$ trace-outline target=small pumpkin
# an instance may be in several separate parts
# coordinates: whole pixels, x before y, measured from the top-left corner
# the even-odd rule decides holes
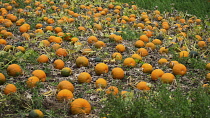
[[[21,74],[22,74],[22,70],[20,66],[17,64],[12,64],[7,67],[7,71],[8,75],[13,76],[17,76]]]
[[[206,66],[206,70],[210,70],[210,63],[207,63]]]
[[[154,80],[159,80],[157,79],[161,78],[161,76],[165,73],[160,69],[156,69],[152,71],[151,75],[151,79]]]
[[[46,73],[42,70],[35,70],[32,72],[32,76],[33,75],[39,78],[41,82],[42,80],[42,82],[46,81]]]
[[[153,69],[152,65],[148,63],[144,63],[141,67],[142,71],[145,73],[150,73],[154,70]]]
[[[89,61],[86,57],[82,56],[78,57],[76,60],[76,65],[79,67],[83,67],[81,66],[87,67],[89,65]]]
[[[53,63],[54,68],[56,69],[60,69],[60,70],[64,68],[65,64],[64,61],[60,59],[56,59]]]
[[[71,104],[70,102],[70,110],[72,114],[90,114],[91,111],[91,107],[90,103],[86,100],[82,98],[77,98],[79,99],[75,99]]]
[[[132,58],[127,58],[123,61],[123,65],[127,67],[132,67],[136,66],[136,61]]]
[[[6,80],[5,76],[3,75],[5,74],[0,73],[0,85],[4,84]]]
[[[70,90],[66,89],[62,89],[62,90],[58,92],[57,96],[57,100],[61,101],[62,100],[68,100],[73,98],[73,94]]]
[[[68,52],[67,53],[66,49],[60,48],[56,50],[56,55],[59,56],[63,56],[63,57],[67,56]]]
[[[74,87],[72,83],[66,80],[61,81],[57,86],[58,91],[59,90],[66,89],[71,90],[69,91],[74,92]]]
[[[99,75],[103,74],[108,73],[109,70],[108,65],[107,65],[104,63],[100,63],[96,65],[95,68],[95,72],[98,76]]]
[[[123,69],[118,67],[117,67],[113,69],[112,70],[112,74],[111,72],[113,79],[123,79],[124,78],[124,74],[125,74]]]
[[[112,54],[112,58],[116,60],[122,60],[122,55],[120,53],[116,52]]]
[[[90,43],[96,43],[98,40],[98,38],[94,36],[90,36],[89,38],[88,36],[87,42]]]
[[[64,67],[61,71],[61,75],[65,77],[66,77],[72,74],[72,70],[68,67]]]
[[[86,72],[83,72],[79,74],[77,78],[78,78],[78,82],[81,83],[90,83],[92,79],[91,75],[90,74]]]
[[[45,63],[49,61],[48,56],[43,54],[44,55],[40,55],[37,59],[38,62],[41,63]]]
[[[39,81],[40,81],[38,77],[34,76],[31,77],[30,76],[26,82],[26,83],[29,88],[32,88],[36,86]]]
[[[138,83],[136,87],[140,90],[150,90],[149,84],[146,82],[142,81]]]
[[[8,95],[8,94],[16,92],[17,90],[16,86],[13,84],[8,84],[4,89],[4,94]]]
[[[106,80],[102,78],[98,78],[95,83],[97,89],[98,88],[105,88],[107,85],[107,81]]]
[[[209,81],[210,81],[210,73],[206,74],[206,80]]]
[[[29,116],[27,117],[32,118],[43,118],[44,116],[43,112],[38,109],[33,109],[35,110],[31,110],[29,113]]]
[[[187,73],[187,69],[185,65],[181,64],[177,64],[173,66],[172,70],[174,75],[181,75],[182,76],[186,74]]]
[[[110,86],[106,91],[106,95],[107,94],[117,95],[119,91],[117,87],[113,86]]]
[[[161,77],[161,81],[164,83],[169,83],[170,84],[175,80],[175,76],[173,74],[169,73],[164,73]]]

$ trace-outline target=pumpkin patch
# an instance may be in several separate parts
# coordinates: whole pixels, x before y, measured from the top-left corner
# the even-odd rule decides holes
[[[209,101],[210,63],[210,46],[209,48],[210,36],[209,29],[210,23],[208,19],[204,19],[194,15],[175,10],[174,3],[170,3],[171,11],[162,11],[159,6],[155,5],[154,10],[143,9],[144,2],[138,6],[139,1],[99,0],[90,1],[86,0],[44,0],[40,1],[26,0],[5,0],[0,2],[0,94],[1,112],[0,117],[27,117],[31,118],[56,117],[70,117],[74,118],[79,117],[114,117],[118,118],[131,117],[204,117],[208,116],[209,107],[208,105]],[[205,1],[205,5],[209,4]]]

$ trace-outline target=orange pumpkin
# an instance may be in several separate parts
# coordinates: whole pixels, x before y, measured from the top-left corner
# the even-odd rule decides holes
[[[78,77],[78,82],[81,83],[90,83],[92,79],[92,78],[90,74],[86,72],[83,72],[79,74]]]
[[[128,67],[132,67],[136,66],[136,63],[134,59],[132,58],[127,58],[123,61],[123,65]]]
[[[70,102],[70,110],[72,114],[90,114],[91,111],[91,107],[90,103],[86,100],[82,98],[77,98],[79,99],[75,99],[71,104]]]
[[[7,71],[8,75],[13,76],[17,76],[21,74],[22,74],[22,70],[20,66],[16,64],[12,64],[7,67]]]
[[[102,78],[98,78],[95,83],[97,89],[98,88],[105,88],[107,85],[107,81],[106,80]]]
[[[79,67],[83,67],[81,66],[87,67],[89,65],[89,61],[86,57],[82,56],[78,57],[76,60],[76,65]]]
[[[174,75],[181,75],[182,76],[186,74],[187,73],[187,69],[185,65],[181,64],[177,64],[173,66],[172,70]]]
[[[57,97],[58,100],[68,100],[73,98],[73,95],[71,91],[67,89],[62,89],[62,90],[58,92]]]
[[[38,62],[41,63],[45,63],[49,61],[48,56],[43,54],[44,55],[40,55],[37,59]]]
[[[123,79],[124,77],[124,72],[122,68],[117,67],[117,68],[112,69],[112,73],[111,73],[113,78],[116,79]]]
[[[13,84],[8,84],[4,89],[4,94],[8,95],[8,94],[16,92],[17,90],[16,86]]]
[[[65,64],[64,61],[60,60],[62,59],[58,59],[54,61],[53,64],[54,68],[59,69],[60,69],[60,70],[64,68]]]
[[[27,86],[30,88],[31,88],[35,87],[38,82],[40,81],[38,77],[34,76],[31,77],[30,76],[26,82]]]
[[[43,82],[46,81],[46,73],[42,70],[35,70],[32,72],[32,76],[33,75],[39,78],[39,80]]]
[[[99,75],[103,74],[108,73],[109,69],[107,65],[104,63],[100,63],[95,66],[95,71],[97,75]]]
[[[66,80],[61,81],[57,86],[58,91],[59,90],[66,89],[71,90],[69,91],[74,92],[74,87],[72,83]]]
[[[66,57],[68,53],[67,53],[66,49],[60,48],[56,50],[56,55],[65,57],[65,55]]]
[[[110,86],[106,91],[106,95],[107,94],[117,95],[119,91],[117,87],[113,86]]]
[[[138,83],[136,87],[140,90],[150,90],[150,87],[149,87],[147,82],[142,81]]]
[[[4,84],[6,80],[5,76],[3,75],[5,74],[0,73],[0,85]]]

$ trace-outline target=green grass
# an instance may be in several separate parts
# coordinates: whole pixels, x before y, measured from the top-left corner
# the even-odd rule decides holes
[[[184,12],[185,13],[195,15],[203,19],[207,16],[205,15],[210,15],[210,2],[208,2],[209,0],[176,0],[115,0],[119,2],[134,4],[137,4],[139,8],[149,9],[150,10],[154,10],[154,9],[157,5],[158,7],[156,8],[162,12],[166,11],[170,12],[174,10],[174,9],[180,11]],[[135,3],[131,2],[134,1]]]
[[[207,118],[210,114],[208,105],[210,104],[209,97],[209,93],[206,92],[205,89],[201,88],[195,88],[192,90],[188,92],[185,90],[182,90],[178,88],[173,90],[167,90],[168,86],[164,85],[157,88],[159,90],[155,91],[144,92],[136,90],[135,97],[133,94],[129,94],[126,98],[121,97],[123,96],[118,97],[111,95],[107,99],[102,102],[106,106],[102,109],[101,113],[101,117],[114,118],[140,118],[138,117],[145,118],[166,118],[168,117],[175,118],[194,117]]]

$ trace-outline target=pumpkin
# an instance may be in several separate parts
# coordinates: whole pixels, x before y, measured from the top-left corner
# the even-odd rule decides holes
[[[57,86],[58,91],[59,90],[66,89],[71,90],[69,91],[74,92],[74,87],[72,83],[66,80],[61,81]]]
[[[72,70],[68,67],[64,67],[61,71],[61,75],[65,77],[70,76],[68,75],[72,74]]]
[[[27,117],[32,118],[43,118],[44,116],[44,114],[42,113],[43,112],[38,109],[33,109],[35,110],[31,110],[29,113],[29,116]]]
[[[106,80],[102,78],[98,78],[95,83],[97,89],[98,88],[105,88],[107,85],[107,81]]]
[[[142,71],[145,73],[150,73],[154,70],[153,69],[152,65],[148,64],[149,63],[144,63],[141,67]]]
[[[91,75],[90,74],[86,72],[83,72],[79,74],[77,78],[78,78],[78,82],[81,83],[90,83],[92,79]]]
[[[26,83],[29,88],[32,88],[36,86],[37,82],[39,82],[40,81],[38,77],[34,76],[30,77],[29,77]]]
[[[136,63],[134,59],[132,58],[127,58],[123,61],[123,65],[127,67],[132,67],[136,66]]]
[[[64,61],[60,59],[56,59],[53,63],[54,68],[56,69],[60,69],[60,70],[64,68],[65,64]]]
[[[169,73],[164,73],[161,77],[161,81],[164,83],[169,83],[170,84],[175,80],[175,76],[173,74]]]
[[[177,64],[173,66],[172,70],[174,75],[181,75],[182,76],[186,74],[187,73],[187,69],[185,65],[181,64]]]
[[[116,50],[122,53],[123,52],[126,50],[124,45],[120,44],[119,43],[116,47],[115,46]]]
[[[106,91],[106,95],[107,94],[117,95],[119,91],[117,87],[113,86],[110,86]]]
[[[103,73],[108,73],[109,69],[108,70],[108,65],[107,65],[104,63],[100,63],[96,65],[95,68],[95,73],[98,75],[105,74]]]
[[[20,66],[16,64],[12,64],[7,67],[7,71],[8,75],[13,76],[17,76],[21,74],[22,74],[22,70]]]
[[[165,73],[160,69],[156,69],[152,71],[151,75],[151,79],[154,80],[159,80],[157,79],[161,78],[161,76]]]
[[[120,53],[116,52],[112,54],[112,58],[116,60],[122,60],[122,55]]]
[[[4,84],[6,80],[5,76],[3,75],[5,74],[0,73],[0,85]]]
[[[98,40],[98,38],[94,36],[90,36],[89,38],[88,36],[87,42],[90,43],[96,43]]]
[[[16,92],[17,90],[16,86],[13,84],[8,84],[4,89],[4,94],[8,95],[8,94]]]
[[[32,75],[37,77],[41,80],[39,81],[43,81],[42,82],[46,81],[46,73],[42,70],[34,70],[32,73]]]
[[[63,100],[68,100],[73,98],[73,95],[71,91],[67,89],[62,89],[62,90],[58,92],[57,96],[57,100],[60,100],[58,101]]]
[[[83,67],[81,66],[87,67],[89,65],[89,61],[86,57],[82,56],[78,57],[76,60],[76,65],[79,67]]]
[[[44,55],[40,55],[37,59],[38,62],[41,63],[45,63],[49,61],[48,56],[43,54]]]
[[[144,42],[149,42],[149,38],[145,35],[142,35],[138,38]]]
[[[111,72],[113,79],[123,79],[124,77],[124,70],[121,68],[117,67],[113,69],[112,70],[112,74]]]
[[[68,53],[66,49],[60,48],[56,50],[56,55],[59,56],[63,56],[63,57],[67,56]]]
[[[150,85],[146,82],[142,81],[140,82],[135,86],[140,90],[150,90],[150,87],[147,85]]]
[[[210,63],[207,63],[206,66],[206,70],[210,70]]]
[[[79,99],[75,99],[71,104],[70,102],[70,110],[72,114],[90,114],[91,111],[91,107],[90,103],[86,100],[82,98],[77,98]]]
[[[206,80],[209,81],[210,81],[210,73],[206,74]]]

